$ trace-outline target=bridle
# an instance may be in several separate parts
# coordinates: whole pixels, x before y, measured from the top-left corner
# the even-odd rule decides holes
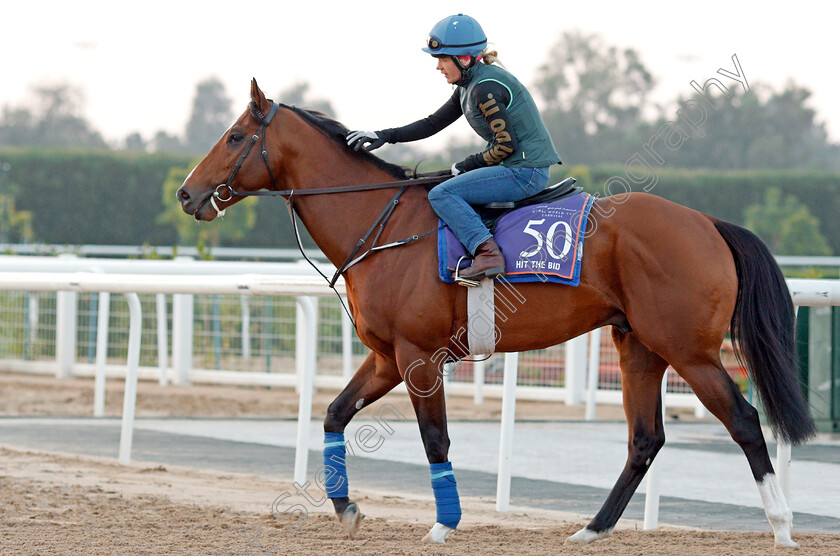
[[[261,153],[272,182],[272,189],[276,191],[276,182],[268,158],[265,135],[265,130],[272,120],[280,107],[279,103],[272,102],[272,106],[268,114],[260,119],[260,126],[257,131],[253,134],[249,143],[240,156],[226,182],[217,186],[211,196],[211,205],[219,216],[224,216],[226,209],[220,209],[216,202],[217,198],[220,202],[224,202],[232,200],[235,195],[244,196],[232,188],[232,183],[245,160],[258,140],[262,137]],[[261,114],[259,107],[252,100],[251,109],[253,115]],[[227,188],[229,196],[223,199],[220,191],[223,188]]]
[[[443,226],[384,245],[377,246],[376,242],[384,230],[386,224],[397,205],[401,196],[410,186],[429,185],[437,185],[452,176],[449,170],[424,174],[413,178],[380,183],[334,187],[278,190],[267,152],[266,141],[266,129],[281,106],[290,109],[288,106],[272,101],[272,106],[268,114],[264,116],[256,103],[252,101],[250,108],[253,116],[260,121],[260,125],[243,151],[225,183],[218,185],[211,196],[211,205],[219,216],[224,216],[225,210],[218,207],[216,201],[227,202],[236,197],[261,196],[280,196],[285,197],[299,250],[306,261],[327,281],[332,289],[340,276],[348,269],[376,251],[408,244],[439,230]],[[331,194],[377,190],[391,188],[400,188],[384,208],[366,233],[358,242],[343,264],[339,266],[331,279],[327,278],[305,253],[299,231],[293,199],[297,196]],[[272,182],[272,190],[238,191],[233,186],[233,182],[238,172],[254,146],[260,139],[262,157]],[[359,254],[367,240],[376,232],[367,250]],[[352,321],[352,316],[344,307]],[[227,197],[221,196],[226,191]]]
[[[280,107],[291,108],[283,104],[272,101],[272,106],[268,115],[259,118],[260,126],[252,136],[250,142],[243,151],[225,183],[218,185],[211,196],[211,204],[220,217],[224,215],[225,209],[220,209],[215,201],[226,202],[236,197],[261,196],[277,196],[288,197],[290,202],[293,196],[330,194],[376,190],[407,186],[435,185],[440,183],[452,175],[448,172],[432,172],[427,174],[417,175],[413,178],[380,183],[322,188],[292,189],[278,190],[272,169],[268,158],[265,135],[265,131]],[[261,153],[272,183],[272,190],[240,191],[234,188],[232,184],[239,170],[255,144],[261,139]],[[254,116],[261,115],[259,108],[252,100],[251,109]],[[227,191],[227,197],[222,197],[223,191]]]

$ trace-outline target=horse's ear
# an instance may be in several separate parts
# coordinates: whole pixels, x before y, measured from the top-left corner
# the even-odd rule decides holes
[[[268,110],[266,109],[267,101],[265,95],[259,87],[255,78],[252,78],[251,85],[251,99],[255,104],[257,106],[266,113]]]

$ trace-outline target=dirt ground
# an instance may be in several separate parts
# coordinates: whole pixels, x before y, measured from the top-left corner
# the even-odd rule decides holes
[[[313,555],[334,554],[507,554],[732,555],[776,553],[771,533],[718,532],[666,527],[652,532],[641,531],[641,524],[625,520],[611,538],[584,547],[563,544],[566,538],[588,522],[584,516],[514,507],[508,514],[497,514],[491,500],[463,497],[464,517],[459,529],[443,547],[418,543],[435,519],[432,493],[425,497],[393,492],[350,491],[366,516],[358,539],[348,540],[330,511],[330,502],[308,501],[296,493],[292,483],[253,476],[175,467],[147,461],[124,467],[112,460],[55,453],[41,453],[9,445],[0,449],[0,555],[105,554],[182,554],[186,555],[265,554]],[[293,390],[203,386],[180,388],[141,383],[137,407],[138,416],[297,417],[297,404]],[[53,378],[0,374],[0,415],[90,415],[92,411],[92,379],[58,380]],[[584,409],[549,403],[516,402],[518,419],[580,419]],[[450,419],[498,419],[501,400],[489,400],[477,409],[469,398],[449,398]],[[840,554],[840,535],[794,534],[801,546],[796,555]],[[118,380],[109,384],[107,413],[118,415],[123,397]],[[321,415],[336,393],[318,393],[312,415]],[[621,408],[599,407],[599,419],[622,419]],[[404,396],[389,396],[387,400],[408,414],[412,410]],[[678,417],[692,419],[688,411]]]
[[[154,382],[142,381],[138,384],[136,417],[239,417],[283,419],[296,419],[298,414],[298,397],[292,389],[282,388],[197,385],[186,387],[169,385],[163,388]],[[42,415],[63,416],[93,416],[93,378],[59,379],[49,376],[14,374],[0,372],[0,416]],[[562,403],[516,400],[516,418],[520,420],[583,420],[585,409],[584,405],[568,406]],[[471,397],[451,396],[446,400],[448,420],[500,420],[502,399],[486,398],[483,405],[476,407]],[[121,416],[123,400],[123,381],[111,379],[107,382],[105,415],[110,416]],[[316,390],[313,400],[312,416],[316,420],[326,415],[326,409],[339,392],[332,390]],[[393,404],[403,415],[412,416],[414,412],[407,394],[389,393],[379,403]],[[616,405],[598,405],[596,417],[600,420],[624,420],[623,408]],[[668,412],[671,419],[696,420],[691,410],[679,409]],[[373,404],[360,412],[359,417],[375,415],[379,408],[378,404]]]

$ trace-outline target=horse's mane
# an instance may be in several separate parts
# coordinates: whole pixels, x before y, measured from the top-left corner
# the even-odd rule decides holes
[[[355,151],[346,146],[346,136],[349,130],[341,123],[318,111],[283,105],[301,117],[307,122],[322,132],[352,154],[372,164],[376,167],[385,171],[397,179],[405,179],[411,176],[411,169],[388,162],[364,150]]]

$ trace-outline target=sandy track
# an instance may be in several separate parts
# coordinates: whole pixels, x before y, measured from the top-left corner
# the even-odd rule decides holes
[[[359,539],[348,540],[330,512],[329,501],[317,506],[295,493],[292,483],[253,476],[162,466],[153,461],[122,467],[112,460],[66,454],[42,453],[12,446],[0,447],[0,555],[70,554],[278,554],[301,555],[346,554],[555,554],[734,555],[775,553],[771,533],[718,532],[668,528],[643,533],[640,524],[624,519],[612,538],[584,547],[563,544],[566,538],[586,523],[584,516],[520,508],[503,515],[495,512],[491,501],[463,498],[464,518],[455,536],[444,546],[426,546],[418,543],[435,519],[433,498],[388,492],[350,491],[367,516]],[[297,401],[293,391],[205,386],[182,388],[141,383],[138,405],[139,416],[297,417]],[[0,415],[91,415],[92,380],[57,380],[53,378],[0,374]],[[517,402],[518,419],[580,419],[584,410],[551,403]],[[468,398],[450,398],[448,408],[451,419],[498,419],[500,400],[491,400],[477,409]],[[840,535],[793,534],[801,546],[797,555],[840,554]],[[107,414],[118,415],[121,409],[122,391],[120,380],[109,383]],[[312,415],[321,415],[336,393],[325,392],[317,394]],[[306,509],[307,517],[297,521],[281,513],[296,504]],[[405,397],[389,396],[384,399],[409,415],[412,411]],[[621,419],[620,407],[599,407],[599,418]],[[272,503],[282,496],[275,509],[280,518],[272,516]],[[689,412],[681,412],[678,417],[691,420]]]
[[[641,554],[720,555],[765,554],[774,552],[770,533],[715,532],[668,528],[653,532],[636,531],[637,523],[627,522],[609,539],[584,547],[563,544],[566,538],[585,523],[580,517],[554,512],[515,509],[508,515],[495,514],[491,502],[467,498],[463,500],[464,518],[457,534],[443,547],[428,547],[418,542],[435,518],[432,498],[350,491],[367,516],[359,539],[348,540],[329,512],[328,502],[318,507],[296,494],[290,483],[246,475],[213,473],[198,470],[137,463],[125,468],[105,459],[0,448],[3,469],[0,478],[0,554],[286,554],[295,555],[350,554]],[[840,535],[803,534],[794,536],[802,546],[796,555],[840,554]],[[299,503],[308,514],[285,515],[281,512]],[[272,503],[285,493],[291,494],[275,506],[280,519],[271,514]]]

